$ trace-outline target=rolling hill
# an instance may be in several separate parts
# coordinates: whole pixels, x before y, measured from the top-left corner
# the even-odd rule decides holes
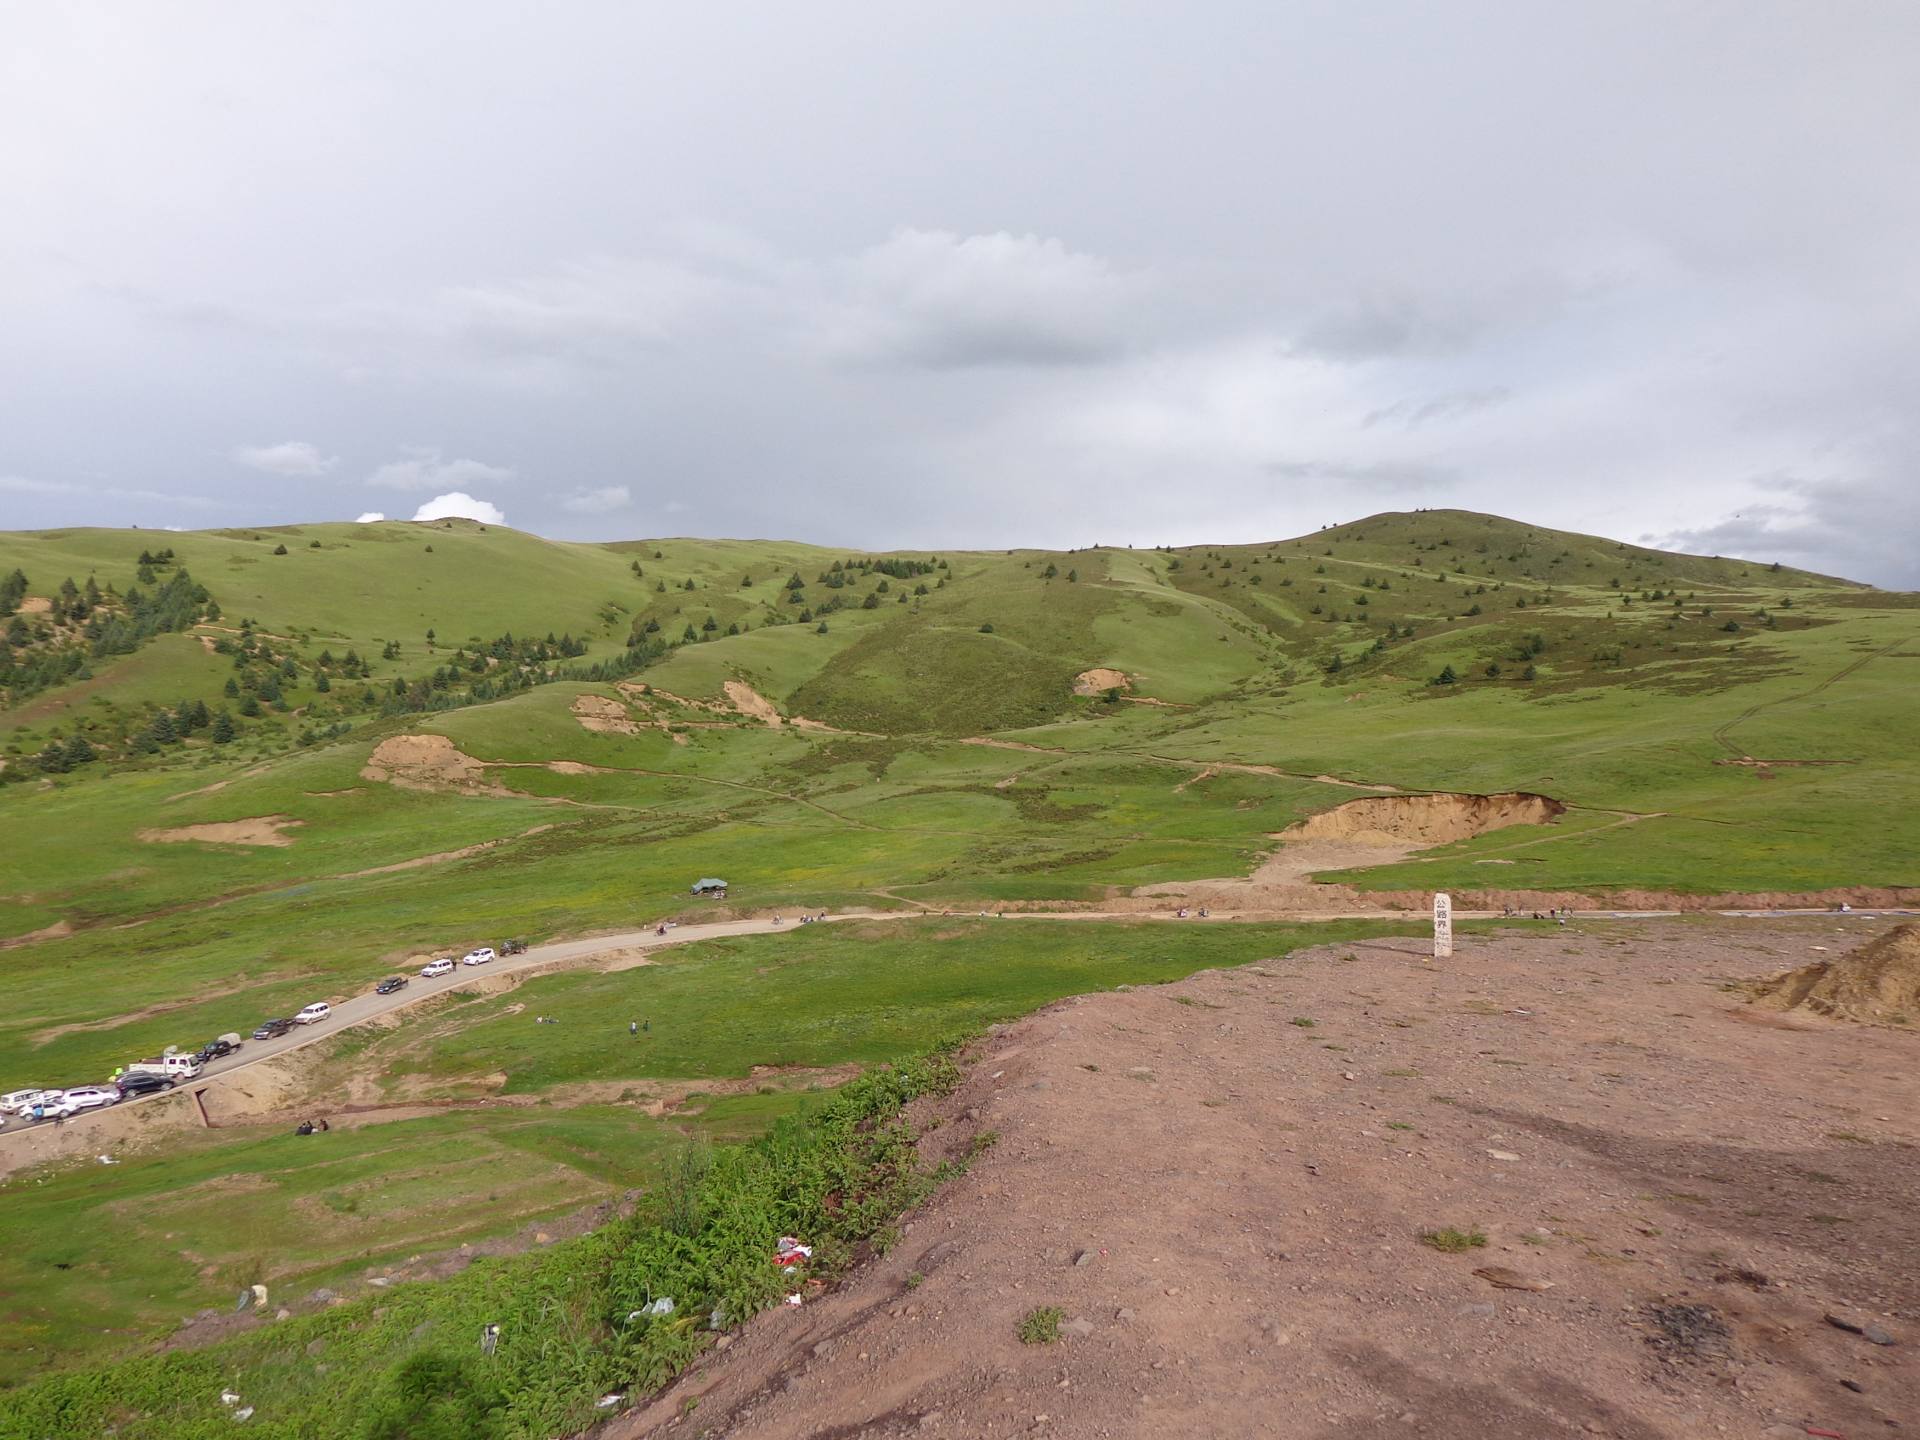
[[[0,1028],[0,1090],[76,1076],[359,990],[411,958],[477,943],[631,928],[665,916],[814,909],[957,912],[1040,904],[1135,911],[1194,895],[1279,918],[1324,893],[1359,911],[1444,888],[1491,897],[1808,895],[1911,884],[1920,841],[1920,765],[1910,741],[1920,624],[1916,598],[1759,562],[1667,554],[1459,511],[1383,515],[1267,545],[873,554],[778,542],[672,539],[577,545],[465,522],[316,525],[186,534],[93,530],[0,534],[1,751],[0,959],[12,983]],[[374,1103],[472,1104],[511,1091],[557,1107],[563,1140],[476,1111],[472,1136],[524,1198],[461,1231],[480,1239],[630,1185],[671,1134],[568,1085],[739,1083],[759,1065],[826,1075],[1083,984],[1186,973],[1212,952],[1168,954],[1135,926],[1087,927],[1060,952],[956,924],[911,944],[810,942],[808,984],[781,985],[780,962],[754,943],[690,956],[648,983],[677,1030],[654,1051],[601,1049],[571,1037],[634,993],[631,975],[543,978],[509,1004],[476,995],[451,1000],[414,1036],[340,1044],[316,1072]],[[308,1172],[273,1134],[214,1132],[144,1178],[145,1195],[214,1185],[220,1173],[268,1174],[288,1204],[360,1205],[383,1184],[465,1215],[490,1175],[456,1160],[465,1111],[395,1122],[422,1144],[355,1142],[353,1179]],[[1305,818],[1396,791],[1542,796],[1526,823],[1292,852],[1276,838]],[[207,1277],[172,1252],[97,1279],[100,1307],[136,1290],[199,1304],[255,1262],[235,1241]],[[71,1242],[41,1233],[0,1235],[0,1290],[51,1298]],[[327,1242],[284,1273],[310,1284],[384,1244],[334,1208]],[[764,1127],[790,1103],[739,1092],[700,1123],[726,1139]],[[572,1023],[502,1042],[524,1000]],[[691,901],[686,887],[703,874],[734,882],[726,906]]]

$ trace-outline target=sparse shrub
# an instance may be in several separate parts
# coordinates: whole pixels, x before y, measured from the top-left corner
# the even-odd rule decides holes
[[[1476,1227],[1464,1231],[1453,1226],[1421,1232],[1420,1242],[1444,1254],[1464,1253],[1473,1249],[1484,1248],[1488,1242],[1488,1237]]]
[[[1038,1306],[1028,1311],[1019,1323],[1016,1332],[1021,1343],[1031,1345],[1056,1343],[1060,1337],[1060,1326],[1065,1317],[1063,1310],[1057,1306]]]

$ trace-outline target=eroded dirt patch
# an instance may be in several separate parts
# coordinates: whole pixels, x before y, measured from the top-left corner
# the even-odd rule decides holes
[[[272,815],[234,821],[205,823],[178,827],[141,829],[136,838],[149,843],[198,843],[247,846],[283,847],[292,845],[294,837],[286,832],[303,825],[304,821],[283,815]]]
[[[472,795],[505,795],[513,793],[487,777],[484,763],[458,749],[448,737],[435,734],[392,736],[374,748],[361,772],[362,779],[391,784],[399,788],[426,791],[448,791]]]
[[[635,721],[625,705],[608,697],[588,694],[576,697],[571,706],[572,713],[582,728],[594,733],[639,734],[643,727]]]
[[[1110,668],[1093,668],[1076,676],[1073,686],[1075,696],[1088,697],[1100,696],[1114,690],[1124,691],[1132,687],[1132,678],[1122,671]]]
[[[1282,841],[1329,840],[1385,848],[1407,845],[1426,847],[1459,841],[1510,826],[1548,824],[1566,811],[1566,805],[1550,797],[1525,792],[1509,792],[1485,795],[1442,793],[1378,796],[1351,801],[1297,823],[1281,833]]]
[[[784,723],[774,704],[744,682],[736,680],[725,681],[722,688],[727,698],[741,715],[758,720],[771,728],[778,728]]]

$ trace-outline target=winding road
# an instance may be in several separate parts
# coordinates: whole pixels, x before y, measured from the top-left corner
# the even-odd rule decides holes
[[[671,925],[664,937],[653,927],[531,946],[520,955],[499,958],[482,967],[457,966],[452,973],[430,981],[413,972],[406,987],[387,996],[368,992],[334,1003],[327,1019],[267,1040],[246,1039],[239,1053],[209,1063],[194,1082],[74,1116],[63,1122],[70,1127],[127,1107],[198,1090],[248,1068],[331,1037],[353,1027],[471,984],[475,978],[522,974],[623,951],[654,950],[728,937],[785,933],[800,929],[799,920],[782,918]],[[1113,920],[1201,923],[1196,915],[1183,919],[1172,912],[1074,910],[1007,912],[1003,919],[1047,922]],[[1211,920],[1295,920],[1386,919],[1417,921],[1424,917],[1404,910],[1379,909],[1294,916],[1259,912],[1213,911]],[[824,916],[819,923],[966,918],[973,913],[923,910],[911,912],[854,911]],[[1578,919],[1633,919],[1670,917],[1685,913],[1673,910],[1575,911]],[[1832,914],[1824,909],[1710,911],[1730,918],[1774,918]],[[12,1120],[0,1132],[0,1146],[54,1123]],[[1504,918],[1496,911],[1456,911],[1455,920]],[[1877,909],[1858,916],[1920,913],[1894,909]]]

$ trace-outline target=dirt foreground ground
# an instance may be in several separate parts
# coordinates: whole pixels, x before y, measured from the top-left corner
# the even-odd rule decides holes
[[[1582,922],[1551,935],[1468,940],[1451,962],[1428,964],[1410,940],[1331,947],[1166,986],[1078,998],[998,1031],[979,1046],[960,1093],[921,1113],[929,1153],[963,1154],[993,1136],[970,1169],[902,1225],[899,1243],[836,1290],[762,1316],[648,1406],[602,1425],[596,1440],[712,1435],[772,1440],[906,1436],[1467,1438],[1876,1435],[1920,1430],[1920,1036],[1750,1008],[1726,985],[1853,947],[1888,922],[1838,916],[1815,920]],[[1041,1305],[1065,1312],[1058,1342],[1023,1345],[1015,1329]],[[1485,1242],[1448,1254],[1420,1238],[1448,1227]]]

